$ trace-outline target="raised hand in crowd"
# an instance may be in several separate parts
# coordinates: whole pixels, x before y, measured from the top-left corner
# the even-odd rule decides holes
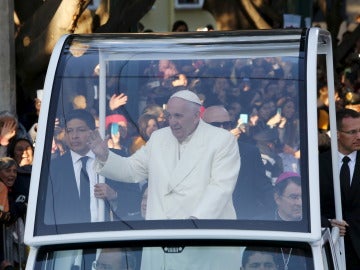
[[[271,127],[277,126],[281,122],[283,117],[282,118],[281,114],[277,113],[267,121],[267,125]]]
[[[14,137],[16,133],[16,121],[12,120],[8,119],[10,120],[3,120],[3,126],[1,129],[0,135],[1,141],[1,145],[8,145],[10,139]]]
[[[111,110],[115,110],[124,105],[127,103],[128,97],[123,93],[118,94],[120,95],[113,94],[110,99],[109,102],[109,107]]]
[[[280,121],[278,125],[279,128],[284,128],[287,122],[287,119],[284,117],[282,117],[281,116]]]

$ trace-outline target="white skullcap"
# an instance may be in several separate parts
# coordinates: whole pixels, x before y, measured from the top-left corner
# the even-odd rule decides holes
[[[181,98],[188,101],[193,102],[197,104],[202,105],[200,100],[198,96],[193,92],[189,90],[182,90],[173,94],[170,98],[176,97]]]

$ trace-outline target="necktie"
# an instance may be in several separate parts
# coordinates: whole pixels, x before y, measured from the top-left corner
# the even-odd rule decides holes
[[[91,221],[90,206],[90,183],[89,176],[86,169],[86,164],[88,160],[88,156],[85,156],[81,158],[80,159],[82,163],[82,167],[80,173],[80,203],[82,211],[85,221],[89,222]]]
[[[342,165],[340,171],[340,180],[342,189],[345,193],[349,191],[350,187],[350,171],[348,163],[349,163],[350,159],[348,156],[344,156],[342,160]]]

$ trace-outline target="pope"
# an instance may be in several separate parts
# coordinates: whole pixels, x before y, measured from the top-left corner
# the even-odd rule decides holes
[[[200,115],[201,102],[196,94],[188,90],[182,90],[173,94],[169,99],[165,113],[169,126],[153,132],[147,144],[129,157],[119,156],[108,150],[106,143],[96,130],[89,138],[89,144],[96,157],[95,170],[105,177],[124,182],[138,182],[148,179],[148,197],[146,219],[151,220],[176,219],[235,219],[236,216],[232,200],[232,195],[237,179],[240,167],[240,156],[235,137],[227,131],[210,125],[201,120]]]

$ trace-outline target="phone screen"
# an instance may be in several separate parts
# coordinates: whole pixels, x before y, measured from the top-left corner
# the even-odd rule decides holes
[[[240,119],[242,124],[247,124],[248,122],[248,114],[240,114],[239,119]]]
[[[119,125],[116,123],[112,123],[111,126],[111,133],[112,135],[116,135],[119,131]]]

